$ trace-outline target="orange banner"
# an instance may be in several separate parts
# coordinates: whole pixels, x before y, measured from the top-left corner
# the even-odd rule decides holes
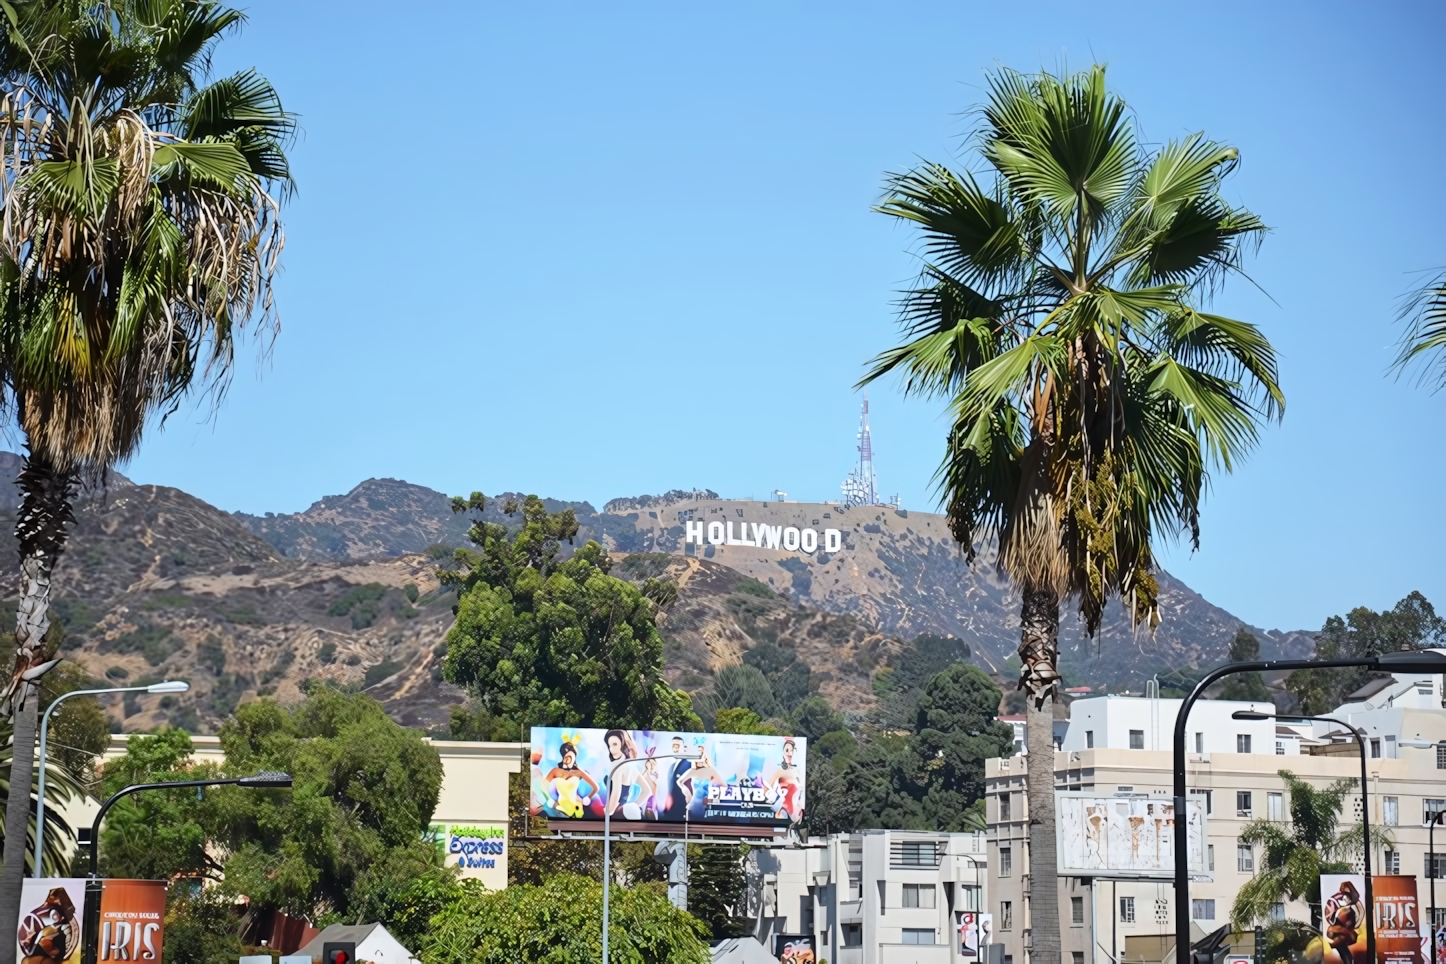
[[[1416,878],[1412,876],[1372,876],[1372,894],[1375,906],[1375,933],[1378,964],[1424,964],[1421,952],[1420,909],[1417,895]]]
[[[162,881],[136,880],[105,880],[100,905],[99,961],[161,961],[163,925],[166,906],[166,883]]]

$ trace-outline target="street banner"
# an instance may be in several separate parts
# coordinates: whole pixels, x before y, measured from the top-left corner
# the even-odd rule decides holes
[[[1421,955],[1422,937],[1421,919],[1415,876],[1382,876],[1372,875],[1372,894],[1375,906],[1375,927],[1378,964],[1425,964],[1426,958]]]
[[[815,964],[816,959],[814,949],[812,936],[796,935],[774,935],[774,953],[781,964]]]
[[[167,886],[166,881],[106,879],[103,884],[100,906],[98,961],[161,961],[162,942]]]
[[[29,878],[23,880],[17,934],[18,951],[17,958],[22,964],[78,964],[81,954],[85,901],[85,878]]]
[[[1323,874],[1320,879],[1321,883],[1323,942],[1321,964],[1366,964],[1366,938],[1364,892],[1364,877],[1359,874]],[[1309,947],[1306,956],[1311,956]]]
[[[551,820],[632,821],[785,827],[798,823],[805,806],[806,738],[796,737],[608,729],[533,727],[531,731],[531,813]]]
[[[959,941],[959,952],[961,956],[979,960],[981,946],[993,943],[993,914],[985,913],[958,911],[956,915],[956,929]]]

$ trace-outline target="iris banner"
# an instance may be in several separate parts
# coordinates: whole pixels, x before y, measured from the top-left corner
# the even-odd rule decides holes
[[[1423,930],[1415,876],[1372,875],[1372,892],[1375,908],[1376,964],[1424,964],[1429,958],[1429,930]],[[1312,943],[1321,942],[1319,958],[1323,964],[1367,964],[1364,891],[1364,877],[1358,874],[1322,874],[1321,879],[1323,938],[1315,938]],[[1313,948],[1307,948],[1306,956],[1314,960]]]
[[[801,737],[683,733],[667,731],[533,727],[531,731],[531,813],[553,820],[601,820],[608,814],[613,820],[785,827],[799,822],[805,805],[806,739]]]

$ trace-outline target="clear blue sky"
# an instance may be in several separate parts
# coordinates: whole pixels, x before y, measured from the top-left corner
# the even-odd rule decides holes
[[[1446,610],[1441,499],[1446,398],[1387,380],[1397,300],[1418,271],[1446,263],[1446,184],[1440,41],[1446,20],[1439,3],[653,4],[333,3],[270,0],[246,4],[250,25],[218,52],[217,69],[258,66],[302,118],[280,298],[284,329],[261,376],[248,358],[214,421],[182,412],[124,470],[139,481],[176,485],[226,509],[294,511],[373,475],[402,478],[450,492],[515,489],[589,500],[702,485],[736,497],[782,488],[798,499],[833,499],[852,462],[861,363],[895,339],[891,298],[914,273],[909,234],[869,211],[885,174],[925,158],[957,162],[987,70],[1105,64],[1152,142],[1200,130],[1240,147],[1243,162],[1226,190],[1275,228],[1250,270],[1270,298],[1236,281],[1215,307],[1262,325],[1281,351],[1289,412],[1240,472],[1214,477],[1200,553],[1166,550],[1165,565],[1213,601],[1263,627],[1306,628],[1360,603],[1381,609],[1418,587]],[[879,482],[911,508],[927,509],[944,430],[936,409],[881,387],[871,393]]]

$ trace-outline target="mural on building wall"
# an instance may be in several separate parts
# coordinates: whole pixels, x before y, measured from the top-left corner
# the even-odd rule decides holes
[[[1058,867],[1061,874],[1086,875],[1093,871],[1152,877],[1168,876],[1174,869],[1173,847],[1176,820],[1173,803],[1162,798],[1140,797],[1102,797],[1086,793],[1061,792],[1057,794]],[[1203,813],[1197,801],[1190,801],[1187,807],[1187,831],[1192,870],[1202,869],[1205,833]]]
[[[775,935],[774,942],[774,952],[780,964],[813,964],[816,960],[812,936],[796,935]]]
[[[775,826],[797,824],[805,807],[806,738],[797,737],[544,727],[531,728],[531,811],[552,820],[600,820],[609,814],[613,820]]]

